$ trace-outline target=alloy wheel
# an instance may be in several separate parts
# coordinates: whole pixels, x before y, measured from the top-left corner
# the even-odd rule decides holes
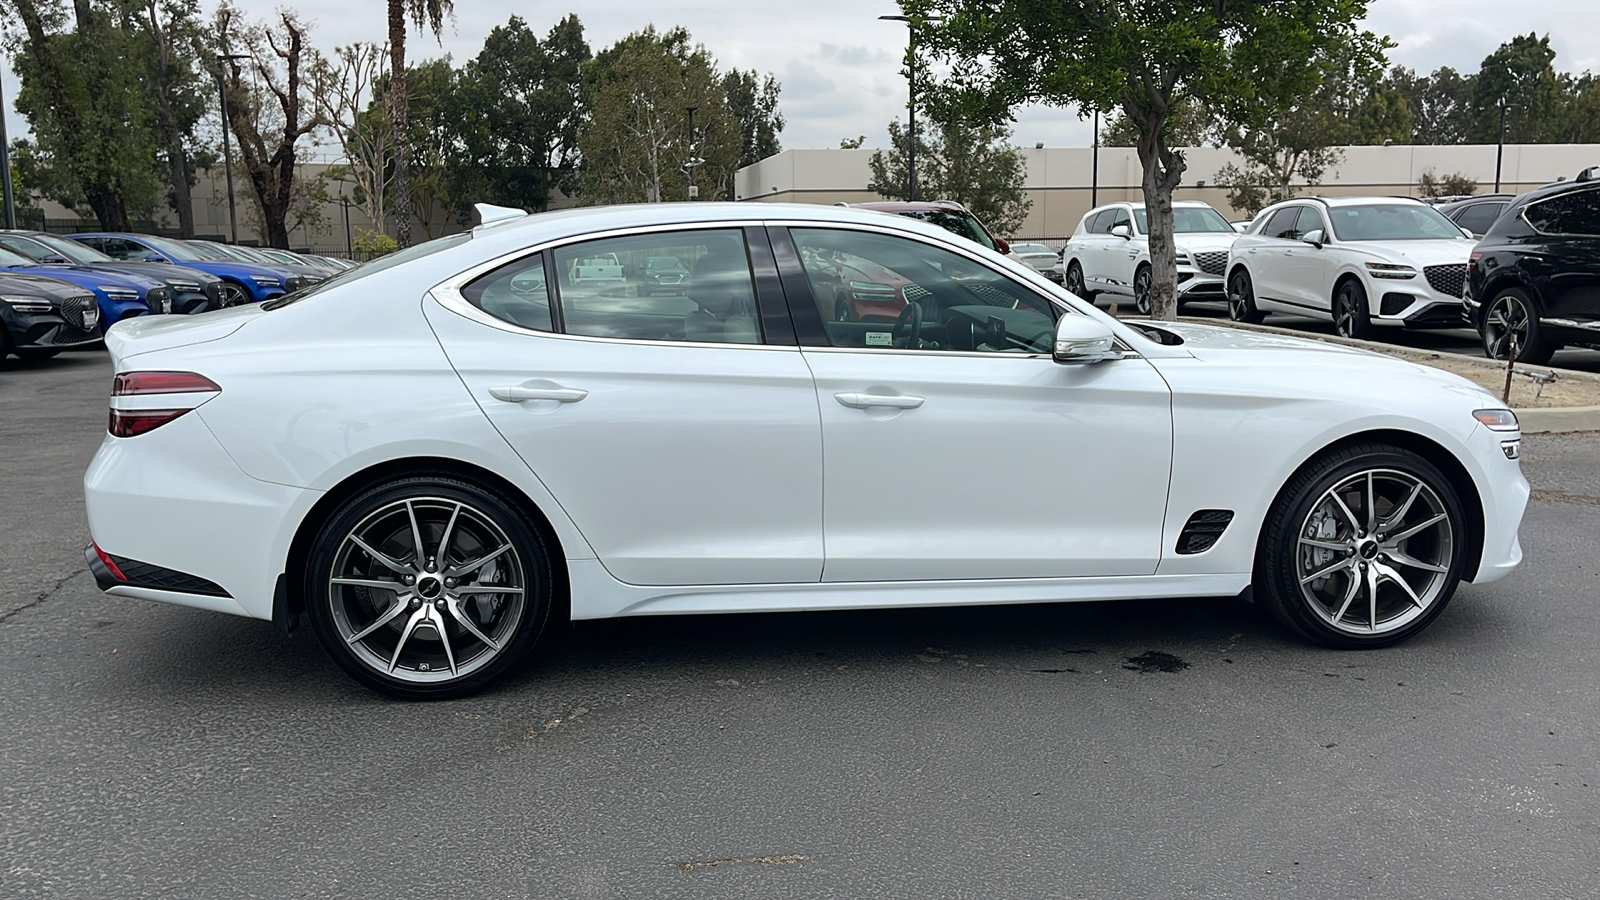
[[[1084,283],[1081,268],[1074,262],[1067,270],[1065,281],[1065,288],[1074,295],[1081,298],[1084,296]]]
[[[1517,297],[1508,295],[1498,298],[1484,318],[1484,344],[1489,356],[1496,359],[1506,359],[1513,340],[1521,356],[1528,346],[1530,318],[1529,310]]]
[[[229,282],[225,282],[220,286],[219,299],[219,307],[227,308],[247,303],[249,299],[243,288],[236,284]]]
[[[510,643],[528,609],[528,582],[524,563],[509,537],[487,513],[463,501],[426,496],[393,501],[369,513],[340,541],[326,587],[333,626],[355,659],[379,675],[418,685],[461,679],[492,663]]]
[[[1449,510],[1436,491],[1417,476],[1395,469],[1373,468],[1346,477],[1313,503],[1299,530],[1295,553],[1295,578],[1308,610],[1338,632],[1360,636],[1381,635],[1401,629],[1427,613],[1448,587],[1456,537]]]
[[[1146,267],[1138,270],[1135,276],[1133,287],[1137,311],[1144,315],[1150,315],[1152,309],[1150,296],[1152,277],[1150,268]]]

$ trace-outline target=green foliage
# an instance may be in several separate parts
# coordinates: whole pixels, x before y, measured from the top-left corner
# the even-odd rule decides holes
[[[1314,92],[1330,69],[1327,60],[1342,60],[1345,70],[1360,74],[1380,66],[1385,42],[1357,25],[1365,18],[1368,0],[1277,0],[1271,3],[1164,0],[906,0],[902,5],[932,60],[947,64],[951,73],[931,93],[931,106],[950,106],[991,121],[1006,121],[1014,107],[1028,101],[1122,114],[1137,133],[1135,145],[1143,170],[1143,191],[1151,216],[1151,253],[1156,276],[1151,302],[1158,319],[1175,314],[1176,264],[1172,239],[1171,198],[1185,171],[1184,157],[1172,143],[1166,122],[1185,98],[1199,103],[1219,121],[1245,135],[1263,129],[1297,101]]]
[[[1505,140],[1511,143],[1548,143],[1560,138],[1565,101],[1563,85],[1552,66],[1556,55],[1547,37],[1531,34],[1515,37],[1485,58],[1473,82],[1470,104],[1470,143],[1495,143],[1499,135],[1502,103],[1505,110]]]
[[[918,195],[923,198],[954,200],[964,205],[998,235],[1013,235],[1025,221],[1032,204],[1025,193],[1026,161],[1023,152],[1009,143],[1011,131],[1001,126],[955,122],[935,122],[930,129],[919,128],[917,139]],[[889,124],[890,149],[875,151],[869,161],[872,177],[868,188],[889,199],[908,200],[908,131],[897,119]]]
[[[1163,139],[1170,147],[1198,147],[1219,145],[1223,138],[1217,121],[1196,97],[1177,98],[1164,126]],[[1101,147],[1134,147],[1138,140],[1138,129],[1126,115],[1113,114],[1101,129]]]
[[[353,229],[352,247],[355,252],[362,254],[367,254],[369,259],[388,254],[398,250],[397,240],[383,232],[358,226]]]
[[[731,185],[737,169],[750,165],[782,151],[778,135],[785,125],[784,116],[777,110],[781,87],[772,74],[763,75],[755,70],[734,70],[723,74],[721,85],[727,106],[736,126],[740,147],[733,171],[719,174],[719,180]]]
[[[851,150],[862,149],[866,141],[865,135],[860,135],[854,138],[844,138],[840,140],[839,149]]]
[[[1421,196],[1427,198],[1451,197],[1471,195],[1476,193],[1478,186],[1477,181],[1462,173],[1451,173],[1441,176],[1437,175],[1430,169],[1421,174],[1418,187]]]

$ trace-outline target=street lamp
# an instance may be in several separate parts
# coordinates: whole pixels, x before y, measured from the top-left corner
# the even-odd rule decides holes
[[[915,29],[918,21],[942,21],[942,17],[921,17],[915,18],[903,15],[884,15],[877,18],[881,20],[906,22],[908,29],[908,44],[910,59],[908,70],[909,97],[908,102],[908,201],[916,201],[916,122],[915,115],[916,97],[915,74]]]
[[[698,199],[698,188],[696,178],[696,166],[704,161],[697,158],[698,142],[694,124],[694,114],[697,109],[695,105],[686,105],[688,140],[688,157],[685,166],[689,181],[687,196],[690,201]]]
[[[1093,117],[1092,162],[1091,203],[1091,209],[1098,206],[1098,162],[1100,143],[1100,112],[1096,110]]]
[[[238,244],[234,188],[231,170],[231,151],[229,133],[230,127],[223,70],[223,65],[229,61],[252,59],[248,54],[218,54],[215,58],[218,63],[217,76],[221,106],[225,172],[228,201],[230,231],[232,243]]]
[[[0,190],[3,190],[3,204],[4,226],[7,230],[16,228],[16,221],[12,182],[11,180],[8,138],[5,125],[5,105],[2,92],[0,94]]]
[[[1499,124],[1497,142],[1497,152],[1494,193],[1499,193],[1501,189],[1501,180],[1506,118],[1506,98],[1502,97],[1499,104]]]

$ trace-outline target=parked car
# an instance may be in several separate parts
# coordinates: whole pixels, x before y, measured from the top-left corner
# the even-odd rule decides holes
[[[1057,283],[1063,283],[1062,253],[1044,244],[1031,242],[1025,243],[1011,243],[1008,256],[1034,269]]]
[[[1153,278],[1148,245],[1148,221],[1143,203],[1118,202],[1091,209],[1080,221],[1062,254],[1066,266],[1064,285],[1073,293],[1091,302],[1099,293],[1120,294],[1133,300],[1139,313],[1150,313],[1150,288]],[[1199,201],[1177,201],[1173,203],[1174,237],[1178,270],[1177,299],[1180,309],[1187,300],[1224,300],[1224,275],[1229,249],[1238,235],[1226,219],[1211,206]]]
[[[223,280],[220,305],[226,307],[265,300],[287,293],[292,275],[281,268],[203,255],[186,242],[154,236],[122,233],[84,233],[69,235],[70,239],[91,247],[115,259],[171,263],[209,273]]]
[[[1009,243],[1003,239],[994,237],[981,220],[958,202],[947,200],[928,201],[887,201],[839,205],[893,214],[931,223],[1003,255],[1009,252]]]
[[[640,293],[648,297],[659,293],[672,294],[682,294],[690,271],[677,256],[651,256],[645,260],[640,276]]]
[[[1593,179],[1544,187],[1517,197],[1472,251],[1463,315],[1469,325],[1479,332],[1487,356],[1506,359],[1514,341],[1517,360],[1537,364],[1547,363],[1556,350],[1568,345],[1600,349],[1600,183]]]
[[[95,343],[100,339],[98,302],[94,294],[71,282],[26,274],[0,273],[0,366],[9,354],[26,360],[47,359],[68,348]]]
[[[258,247],[250,249],[270,260],[290,265],[313,269],[327,276],[342,270],[342,267],[335,266],[322,259],[290,251],[273,248]]]
[[[1441,613],[1461,581],[1493,582],[1520,561],[1517,527],[1530,490],[1518,467],[1516,416],[1485,390],[1439,370],[1331,345],[1207,326],[1119,322],[1021,265],[927,223],[822,205],[697,204],[596,207],[504,220],[390,254],[345,277],[278,300],[201,316],[118,324],[106,337],[114,368],[109,431],[85,477],[89,567],[107,592],[311,627],[329,654],[356,680],[399,697],[448,697],[483,687],[520,662],[551,621],[644,615],[1153,598],[1253,596],[1305,637],[1341,648],[1385,647],[1417,634]],[[832,297],[813,290],[815,260],[854,255],[921,289],[892,322],[830,322]],[[684,297],[617,298],[571,283],[571,261],[624,253],[694,257]],[[151,522],[184,522],[182,542]]]
[[[1343,197],[1339,198],[1300,198],[1270,206],[1254,219],[1251,230],[1237,239],[1229,257],[1228,291],[1230,316],[1236,321],[1260,322],[1269,311],[1332,320],[1339,336],[1372,339],[1380,325],[1419,328],[1460,327],[1461,298],[1473,239],[1431,206],[1409,198]]]
[[[233,245],[204,240],[191,240],[184,242],[197,252],[216,261],[233,260],[249,264],[257,264],[269,266],[276,270],[288,273],[285,277],[286,291],[291,293],[320,282],[329,277],[330,273],[322,268],[301,263],[290,263],[282,262],[256,248]]]
[[[157,313],[194,314],[221,307],[223,281],[200,270],[157,263],[138,261],[118,261],[86,245],[53,234],[25,231],[0,231],[0,245],[44,265],[72,264],[103,271],[124,273],[160,282],[167,288],[168,301],[160,308],[150,310]]]
[[[1475,237],[1481,238],[1490,228],[1516,196],[1512,194],[1489,194],[1454,201],[1438,205],[1436,209],[1460,227]]]
[[[168,301],[167,289],[156,281],[129,274],[101,271],[89,267],[73,265],[43,265],[4,247],[0,247],[0,274],[28,274],[69,282],[92,292],[97,300],[99,327],[103,330],[113,323],[129,318],[146,315],[153,307],[160,310]]]

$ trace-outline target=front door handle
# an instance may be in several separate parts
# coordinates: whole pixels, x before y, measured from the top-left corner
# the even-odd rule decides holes
[[[909,395],[885,395],[854,392],[835,393],[836,400],[844,406],[859,409],[866,409],[876,407],[884,407],[900,409],[916,409],[924,404],[926,398]]]
[[[530,400],[553,400],[565,403],[581,401],[589,394],[586,390],[554,387],[511,386],[490,388],[489,393],[495,399],[508,402],[520,402]]]

